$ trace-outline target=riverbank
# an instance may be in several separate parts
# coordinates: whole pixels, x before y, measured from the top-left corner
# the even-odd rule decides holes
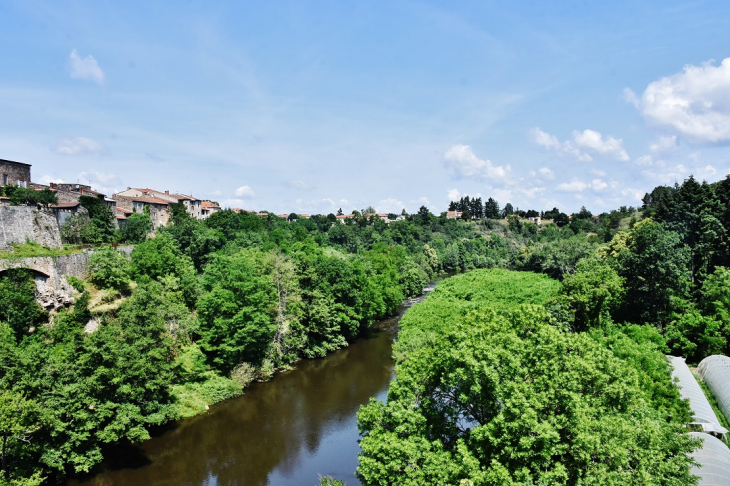
[[[269,382],[252,384],[242,395],[220,402],[201,415],[173,422],[153,432],[152,438],[139,444],[111,449],[104,455],[108,457],[94,475],[69,480],[68,486],[110,486],[135,484],[164,485],[177,484],[206,485],[239,483],[243,477],[246,485],[273,485],[280,484],[310,486],[316,484],[318,475],[329,475],[346,480],[348,486],[360,484],[354,476],[359,450],[356,411],[372,397],[384,399],[388,384],[393,377],[392,344],[399,331],[399,322],[406,310],[426,297],[417,298],[405,300],[393,317],[377,322],[369,333],[348,346],[318,359],[301,359],[289,371],[276,373]],[[434,287],[430,284],[425,290],[429,293]]]

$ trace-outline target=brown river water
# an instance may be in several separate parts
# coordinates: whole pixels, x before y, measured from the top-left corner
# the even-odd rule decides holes
[[[67,486],[158,486],[167,485],[208,486],[319,485],[318,474],[345,480],[347,486],[361,484],[354,475],[359,451],[356,411],[372,397],[384,400],[393,375],[392,344],[398,332],[398,322],[407,308],[424,298],[405,301],[395,316],[377,323],[369,335],[321,359],[299,361],[294,370],[277,374],[270,382],[252,385],[239,397],[216,404],[205,414],[169,424],[139,445],[115,448],[106,452],[107,459],[100,470],[92,476],[68,481]]]

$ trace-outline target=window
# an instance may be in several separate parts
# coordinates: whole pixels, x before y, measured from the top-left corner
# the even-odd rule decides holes
[[[8,176],[7,174],[3,174],[3,185],[7,185],[8,183]]]
[[[20,187],[27,188],[26,181],[22,181],[20,179],[17,183],[18,186]]]

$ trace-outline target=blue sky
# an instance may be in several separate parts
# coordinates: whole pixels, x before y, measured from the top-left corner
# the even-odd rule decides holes
[[[639,203],[642,195],[659,184],[672,184],[691,175],[714,182],[730,170],[730,1],[591,2],[577,1],[505,2],[404,2],[400,0],[356,2],[45,2],[0,0],[0,158],[31,163],[34,181],[85,181],[108,193],[130,186],[189,193],[233,207],[318,213],[374,207],[383,212],[416,211],[423,203],[437,213],[446,209],[449,200],[467,194],[488,197],[523,208],[577,210],[583,205],[596,212]]]

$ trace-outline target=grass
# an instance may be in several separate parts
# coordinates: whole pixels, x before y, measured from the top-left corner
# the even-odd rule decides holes
[[[14,252],[0,251],[0,259],[13,259],[39,257],[53,257],[69,255],[77,253],[81,253],[84,249],[88,248],[88,245],[66,245],[61,249],[50,249],[33,242],[27,242],[23,244],[14,244],[13,246]]]

